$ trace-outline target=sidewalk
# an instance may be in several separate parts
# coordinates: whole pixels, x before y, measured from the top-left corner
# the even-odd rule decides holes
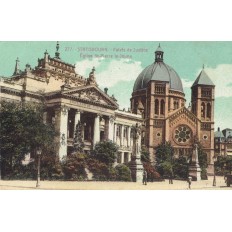
[[[188,190],[188,184],[186,181],[182,181],[174,180],[173,184],[169,184],[168,179],[162,182],[158,182],[148,183],[146,186],[141,183],[129,182],[95,182],[91,181],[87,182],[69,181],[41,181],[41,185],[40,188],[36,188],[36,181],[8,181],[0,180],[0,190],[35,190],[39,189],[42,190]],[[193,181],[191,187],[192,190],[232,190],[232,186],[227,188],[223,177],[216,177],[216,187],[212,186],[213,181],[213,177],[209,177],[209,180],[204,180],[196,182]]]

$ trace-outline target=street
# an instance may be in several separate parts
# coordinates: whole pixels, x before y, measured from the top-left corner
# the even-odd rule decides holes
[[[36,181],[26,181],[14,180],[10,181],[0,180],[0,189],[3,190],[188,190],[188,185],[187,181],[182,181],[174,180],[173,184],[169,184],[168,180],[161,182],[152,182],[154,183],[148,182],[147,186],[141,183],[129,182],[108,182],[80,181],[41,181],[41,186],[38,188],[36,188]],[[232,186],[227,188],[223,177],[216,177],[216,186],[214,187],[212,186],[213,182],[213,177],[209,177],[209,179],[196,182],[194,180],[191,185],[191,190],[232,190]]]

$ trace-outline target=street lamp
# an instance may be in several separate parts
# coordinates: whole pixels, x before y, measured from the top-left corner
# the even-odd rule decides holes
[[[216,186],[216,178],[215,165],[216,160],[217,162],[217,157],[215,156],[213,157],[214,165],[214,175],[213,182],[213,186]]]
[[[40,162],[42,151],[43,150],[39,147],[36,151],[38,159],[37,170],[37,180],[36,187],[40,187]]]

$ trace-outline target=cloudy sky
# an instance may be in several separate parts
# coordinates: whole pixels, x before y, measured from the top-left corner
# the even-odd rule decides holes
[[[120,108],[128,108],[130,105],[130,99],[135,79],[143,69],[154,61],[154,53],[160,42],[150,42],[60,42],[60,52],[61,59],[69,63],[76,65],[76,71],[86,77],[94,65],[96,69],[96,77],[100,88],[108,88],[110,94],[114,94],[118,101]],[[181,78],[186,96],[186,106],[190,101],[190,88],[194,80],[196,79],[204,64],[205,70],[216,86],[215,117],[215,129],[220,126],[222,128],[232,127],[232,42],[161,42],[160,43],[164,51],[164,62],[174,68]],[[46,48],[48,52],[53,58],[55,51],[56,42],[0,42],[0,76],[10,76],[13,72],[16,58],[19,57],[21,70],[28,62],[33,68],[37,63],[37,59],[42,58]]]

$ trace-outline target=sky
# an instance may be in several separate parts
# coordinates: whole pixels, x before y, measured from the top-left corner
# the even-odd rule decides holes
[[[178,74],[182,81],[186,98],[186,107],[189,103],[191,94],[191,85],[199,74],[203,66],[206,72],[214,83],[216,87],[215,114],[215,131],[219,126],[221,129],[228,128],[232,128],[232,42],[171,42],[159,41],[117,42],[82,42],[80,41],[76,42],[60,41],[60,56],[63,61],[76,65],[76,72],[87,77],[93,66],[96,68],[96,79],[98,84],[101,89],[108,88],[109,94],[114,94],[118,102],[121,109],[130,107],[130,99],[133,88],[134,82],[143,69],[154,62],[154,52],[160,43],[161,46],[164,51],[164,62],[173,68]],[[37,65],[38,58],[42,58],[46,49],[52,58],[55,56],[56,46],[56,41],[43,42],[0,42],[0,76],[10,76],[13,74],[16,58],[18,57],[20,61],[20,67],[23,71],[27,62],[33,67]]]

